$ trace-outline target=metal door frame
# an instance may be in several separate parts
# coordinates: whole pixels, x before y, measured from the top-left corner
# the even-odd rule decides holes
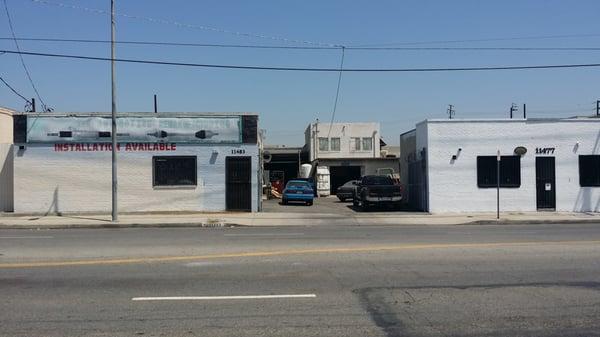
[[[225,159],[225,205],[227,211],[243,211],[252,212],[252,157],[248,156],[227,156]],[[236,160],[247,160],[249,165],[248,166],[248,183],[249,187],[247,195],[248,201],[248,208],[230,208],[228,204],[228,196],[229,190],[228,188],[230,184],[229,177],[230,161],[234,161]]]
[[[557,194],[556,185],[556,160],[554,156],[538,156],[535,161],[536,179],[536,209],[539,210],[549,211],[556,210],[556,192]],[[538,165],[545,165],[541,162],[551,162],[552,165],[547,166],[552,169],[552,179],[551,183],[552,189],[552,196],[553,196],[551,201],[552,207],[544,207],[540,206],[540,201],[543,201],[540,192],[540,184],[544,184],[547,182],[542,180],[539,176]]]

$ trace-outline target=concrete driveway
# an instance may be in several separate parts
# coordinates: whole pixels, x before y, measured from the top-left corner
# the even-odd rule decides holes
[[[302,203],[293,203],[286,205],[281,205],[281,200],[279,199],[263,200],[263,212],[281,212],[304,213],[317,213],[343,215],[354,215],[357,213],[362,213],[361,210],[353,207],[352,201],[341,202],[336,196],[330,196],[324,197],[315,198],[313,206],[307,206]],[[369,211],[369,213],[394,213],[405,212],[405,210],[401,210],[381,208]]]

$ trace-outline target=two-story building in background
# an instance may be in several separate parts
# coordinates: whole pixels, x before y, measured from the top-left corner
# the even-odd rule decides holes
[[[308,125],[305,131],[305,144],[304,148],[308,153],[309,162],[314,166],[325,167],[329,168],[331,193],[335,193],[336,189],[349,180],[358,179],[363,175],[376,174],[378,169],[392,168],[397,174],[399,170],[399,162],[396,154],[389,153],[385,148],[386,144],[381,138],[379,123],[373,122],[321,123],[317,121]]]

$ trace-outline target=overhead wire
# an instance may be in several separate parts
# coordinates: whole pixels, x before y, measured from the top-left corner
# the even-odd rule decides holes
[[[148,64],[206,68],[229,69],[254,70],[287,71],[331,72],[439,72],[462,71],[487,71],[510,70],[558,69],[565,68],[585,68],[600,67],[600,63],[563,64],[541,65],[505,66],[469,67],[445,67],[423,68],[333,68],[288,67],[270,66],[256,66],[217,64],[192,63],[168,61],[161,61],[137,59],[118,58],[114,61],[125,63]],[[79,55],[32,52],[9,50],[0,50],[5,53],[47,57],[74,59],[105,61],[111,61],[111,58]]]
[[[534,36],[524,36],[474,39],[439,40],[433,41],[397,42],[390,43],[362,44],[351,45],[347,44],[318,42],[260,34],[228,30],[209,26],[188,24],[175,21],[144,16],[117,13],[116,15],[127,18],[143,20],[148,22],[173,25],[184,28],[188,28],[223,33],[238,36],[257,38],[294,43],[313,45],[337,48],[344,46],[348,48],[411,45],[441,44],[452,43],[479,42],[502,41],[527,40],[564,39],[571,38],[599,37],[600,35],[591,33],[585,34],[544,35]],[[29,0],[35,3],[72,9],[79,10],[95,14],[110,15],[108,11],[104,10],[44,0]]]
[[[287,43],[293,43],[310,45],[334,47],[341,47],[335,44],[288,38],[277,36],[271,36],[263,34],[235,31],[203,25],[197,25],[184,23],[176,21],[150,17],[146,16],[134,15],[123,13],[115,13],[116,16],[131,19],[135,19],[155,23],[173,25],[178,27],[215,32],[238,36],[271,40],[276,41],[281,41]],[[35,3],[55,6],[59,7],[85,11],[93,14],[110,15],[109,11],[98,9],[79,6],[44,0],[30,0]]]
[[[16,48],[18,52],[19,51],[18,55],[20,59],[21,63],[29,82],[41,104],[44,111],[48,110],[48,108],[41,96],[37,88],[27,67],[22,54],[14,29],[10,13],[8,6],[7,0],[3,0],[5,10],[8,21],[9,26],[14,43]]]
[[[32,102],[23,95],[20,93],[5,80],[4,79],[4,78],[0,76],[0,81],[7,87],[16,95],[22,99],[27,103],[31,104]]]
[[[345,53],[345,48],[342,47],[341,52],[341,56],[337,85],[336,93],[333,107],[331,119],[327,136],[328,139],[330,135],[331,134],[332,126],[334,121],[337,108],[338,101],[341,83],[343,70],[344,61]]]
[[[317,50],[339,50],[341,47],[311,46],[301,46],[279,45],[266,45],[244,44],[225,44],[203,43],[168,42],[162,41],[114,41],[115,44],[130,45],[146,45],[169,46],[196,47],[234,48],[270,49],[294,49]],[[82,43],[95,43],[110,44],[111,40],[89,39],[72,39],[50,38],[17,38],[21,41],[46,42]],[[13,38],[0,37],[0,40],[7,40]]]
[[[237,44],[197,43],[173,42],[159,41],[115,41],[116,44],[129,45],[144,45],[194,47],[229,48],[268,49],[325,50],[339,50],[343,48],[347,50],[372,51],[473,51],[600,51],[600,47],[350,47],[300,46],[278,45]],[[15,38],[19,41],[44,42],[73,43],[93,43],[110,44],[111,40],[91,39],[74,39],[52,38]],[[0,37],[0,40],[15,40],[11,37]]]
[[[557,39],[575,38],[596,37],[600,37],[600,34],[596,33],[592,33],[590,34],[578,34],[556,35],[529,36],[521,37],[508,37],[492,38],[470,39],[441,40],[431,41],[398,42],[392,43],[367,44],[355,45],[351,45],[346,47],[375,47],[388,46],[411,45],[441,44],[450,43],[482,42],[503,41],[526,40],[534,40]]]

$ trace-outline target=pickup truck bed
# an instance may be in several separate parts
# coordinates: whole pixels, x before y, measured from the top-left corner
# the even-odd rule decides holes
[[[396,208],[400,207],[400,203],[402,200],[402,188],[400,184],[395,184],[391,178],[387,176],[363,176],[357,190],[357,198],[353,199],[354,206],[359,206],[363,210],[367,210],[372,207],[377,206],[392,206]]]

